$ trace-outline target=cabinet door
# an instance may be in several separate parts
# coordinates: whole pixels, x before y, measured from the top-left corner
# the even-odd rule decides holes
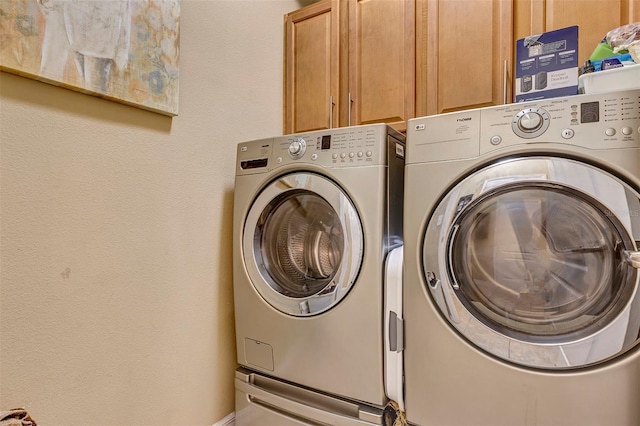
[[[625,4],[625,8],[623,10],[623,22],[633,23],[636,22],[640,22],[640,0],[628,0],[628,3]]]
[[[617,27],[628,23],[640,21],[640,0],[516,0],[515,5],[516,22],[515,27],[515,39],[520,39],[528,36],[571,26],[578,25],[578,62],[581,66],[588,58],[607,32]]]
[[[347,125],[354,125],[385,122],[402,131],[406,130],[406,120],[413,117],[415,113],[415,5],[413,0],[396,1],[382,0],[349,0],[349,78],[348,113]]]
[[[337,0],[322,0],[322,1],[285,15],[284,82],[284,134],[331,128],[337,123],[338,112],[337,108],[339,61],[339,11]]]
[[[417,51],[418,86],[416,95],[417,115],[428,115],[501,104],[511,101],[511,60],[513,52],[513,0],[418,0]]]

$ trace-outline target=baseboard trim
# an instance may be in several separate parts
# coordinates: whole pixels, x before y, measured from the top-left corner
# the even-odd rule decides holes
[[[232,412],[226,416],[222,419],[213,424],[212,426],[234,426],[235,424],[235,412]]]

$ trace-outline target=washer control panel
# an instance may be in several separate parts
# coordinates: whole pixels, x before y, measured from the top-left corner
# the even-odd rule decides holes
[[[327,167],[344,167],[370,164],[379,164],[385,161],[387,128],[385,125],[354,126],[279,137],[274,139],[274,150],[273,155],[275,164],[282,165],[289,163],[309,162]]]
[[[245,174],[250,173],[258,173],[287,165],[307,163],[325,167],[346,167],[380,165],[387,165],[389,141],[395,141],[395,155],[404,159],[404,136],[384,124],[373,124],[369,125],[355,126],[281,136],[267,139],[246,142],[239,144],[237,154],[237,173]]]

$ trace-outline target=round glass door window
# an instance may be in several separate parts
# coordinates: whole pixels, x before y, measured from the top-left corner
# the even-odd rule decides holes
[[[334,183],[319,175],[304,173],[298,173],[282,177],[263,190],[252,207],[245,223],[244,248],[246,263],[255,288],[266,301],[280,311],[297,316],[307,316],[324,312],[339,302],[353,285],[361,263],[363,239],[362,228],[355,209],[348,198]]]
[[[640,209],[640,197],[631,187],[608,173],[588,165],[567,159],[531,157],[497,163],[470,175],[450,191],[438,204],[427,226],[423,251],[425,276],[430,294],[443,315],[457,331],[472,343],[500,358],[522,365],[552,369],[573,368],[602,362],[640,345],[640,297],[637,289],[639,257],[633,232],[640,224],[630,213]]]
[[[618,228],[594,204],[563,188],[543,184],[531,185],[509,185],[480,199],[466,210],[454,224],[454,231],[451,241],[451,275],[463,303],[498,332],[526,341],[548,343],[555,337],[578,339],[592,335],[605,323],[609,323],[624,307],[633,287],[624,276],[626,269],[618,267],[622,262],[624,244]]]
[[[305,191],[290,191],[272,201],[259,218],[255,233],[254,248],[255,257],[271,287],[283,295],[296,298],[312,296],[322,290],[333,280],[341,262],[345,246],[344,230],[337,214],[327,202],[316,194]]]

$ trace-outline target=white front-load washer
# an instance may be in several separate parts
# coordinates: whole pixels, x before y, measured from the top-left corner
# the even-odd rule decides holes
[[[640,90],[623,92],[555,98],[413,119],[408,122],[404,229],[405,411],[409,423],[430,425],[640,425],[640,292],[638,285],[640,226]]]
[[[364,402],[381,409],[388,401],[384,386],[384,272],[387,253],[402,242],[402,222],[404,166],[404,136],[385,124],[373,124],[275,137],[238,144],[235,185],[233,237],[235,320],[238,363],[253,371],[329,394]]]

